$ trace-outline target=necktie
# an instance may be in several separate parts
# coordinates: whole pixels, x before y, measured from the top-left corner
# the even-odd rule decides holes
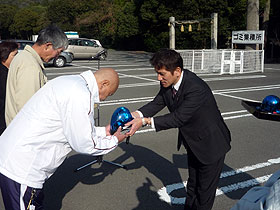
[[[172,98],[174,99],[177,92],[177,91],[173,86],[172,91]]]

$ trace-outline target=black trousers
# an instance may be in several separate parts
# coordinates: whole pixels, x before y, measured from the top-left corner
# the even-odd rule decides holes
[[[194,155],[190,149],[187,149],[188,155],[188,162],[189,176],[187,184],[187,195],[184,210],[209,210],[213,207],[216,191],[218,185],[219,179],[224,163],[225,155],[218,160],[214,163],[205,165],[200,162]]]

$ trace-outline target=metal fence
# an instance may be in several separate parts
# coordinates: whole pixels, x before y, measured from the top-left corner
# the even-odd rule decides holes
[[[254,72],[264,72],[264,50],[230,50],[224,49],[222,50],[177,50],[181,55],[183,59],[184,63],[184,67],[196,73],[206,73],[229,74],[249,73]]]

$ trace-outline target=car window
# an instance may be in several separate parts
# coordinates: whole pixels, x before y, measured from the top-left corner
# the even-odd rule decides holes
[[[33,46],[34,43],[30,42],[18,42],[19,46],[19,50],[23,50],[24,49],[26,45]]]
[[[84,46],[88,46],[93,47],[94,46],[94,42],[93,42],[89,40],[83,40],[83,44]]]
[[[69,39],[69,45],[83,46],[98,47],[100,46],[96,43],[97,42],[92,40],[76,39]]]
[[[69,43],[69,45],[77,45],[77,46],[81,45],[80,42],[80,40],[76,39],[71,40],[70,38]]]

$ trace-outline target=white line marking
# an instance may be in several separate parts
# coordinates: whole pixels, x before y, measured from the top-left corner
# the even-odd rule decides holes
[[[186,181],[182,183],[178,183],[171,185],[167,185],[166,188],[162,188],[157,192],[159,196],[159,198],[167,203],[174,205],[184,205],[186,198],[184,197],[179,198],[177,197],[170,196],[170,193],[176,190],[183,188],[185,188],[187,184],[187,181]],[[222,187],[216,190],[216,196],[217,196],[241,189],[249,187],[258,185],[267,181],[272,174],[268,175],[267,175],[253,179],[252,179],[245,181]]]
[[[240,182],[230,185],[219,188],[216,192],[216,196],[218,196],[224,194],[241,189],[253,186],[258,185],[265,182],[269,179],[272,174],[271,174],[256,178],[255,179],[251,179],[246,181]]]
[[[217,81],[230,80],[245,79],[262,78],[267,76],[263,75],[254,75],[252,76],[241,76],[225,77],[218,77],[208,78],[202,79],[205,81]],[[154,73],[145,74],[141,74],[133,75],[134,76],[145,76],[149,77],[158,75],[155,72],[154,71]],[[126,78],[126,76],[122,76],[119,78]]]
[[[135,83],[131,84],[119,85],[119,88],[128,88],[129,86],[129,88],[133,87],[148,86],[155,85],[159,85],[159,82],[154,80],[154,82],[144,83]]]
[[[222,117],[224,115],[229,115],[239,113],[243,113],[248,111],[246,110],[241,110],[239,111],[233,111],[229,112],[221,113]]]
[[[267,181],[272,174],[270,174],[260,177],[259,177],[241,182],[240,182],[226,186],[221,187],[216,190],[216,196],[218,196],[224,194],[241,189],[253,186],[258,185]],[[174,190],[179,190],[177,189],[185,188],[187,184],[187,180],[182,183],[177,183],[169,185],[158,190],[158,194],[161,200],[162,200],[170,204],[176,204],[183,205],[185,202],[185,197],[181,198],[177,198],[170,195]],[[238,174],[262,168],[275,164],[279,164],[280,162],[280,158],[270,159],[266,162],[260,163],[254,165],[248,166],[234,170],[229,171],[221,173],[221,174],[220,178],[224,178]]]
[[[267,76],[264,75],[254,75],[250,76],[237,76],[227,77],[223,77],[207,78],[203,80],[205,81],[215,81],[230,80],[245,79],[249,79],[262,78]]]
[[[260,86],[251,87],[241,88],[229,89],[219,90],[215,90],[214,89],[213,94],[224,93],[222,94],[229,93],[244,92],[253,91],[264,90],[271,89],[275,89],[280,88],[280,85],[278,84],[274,85]]]
[[[269,86],[260,86],[257,88],[258,87],[241,88],[233,89],[217,90],[211,91],[215,94],[217,94],[221,92],[218,91],[222,91],[221,93],[229,93],[244,92],[253,91],[262,90],[275,89],[280,88],[280,85],[271,85]],[[124,84],[120,85],[121,88],[130,87],[128,88],[134,87],[147,86],[147,85],[147,83],[136,83],[132,84]],[[160,83],[157,80],[153,80],[151,81],[156,81],[158,82],[150,83],[148,85],[157,85]],[[139,79],[145,79],[140,77],[139,77]],[[132,77],[134,76],[131,76],[127,75],[127,76]]]
[[[215,90],[214,89],[213,94],[222,95],[238,99],[246,100],[254,102],[260,102],[258,101],[245,98],[237,97],[224,94],[227,93],[233,93],[238,92],[249,91],[266,90],[267,88],[272,89],[276,89],[280,88],[280,85],[272,85],[268,86],[260,86],[256,87],[240,88],[233,89]],[[106,106],[105,104],[111,105],[120,104],[119,102],[126,101],[132,101],[129,103],[136,103],[140,102],[144,100],[146,101],[150,101],[155,97],[143,97],[141,98],[137,98],[123,99],[111,101],[106,101],[101,103],[102,105],[100,106]],[[131,87],[133,85],[138,85],[145,84],[145,86],[153,84],[155,82],[150,82],[152,83],[140,83],[125,85],[121,86],[121,88],[127,87]]]
[[[51,73],[47,73],[46,72],[47,76],[60,75],[74,75],[79,74],[82,72],[80,71],[78,72],[63,72]]]
[[[159,82],[157,80],[145,78],[133,75],[128,75],[120,73],[119,74],[119,75],[128,77],[133,78],[145,80],[149,81],[156,82],[157,85]]]
[[[228,117],[225,117],[222,119],[227,120],[233,119],[246,117],[253,116],[252,114],[243,114],[245,115],[240,115]]]
[[[272,68],[266,68],[264,69],[275,70],[280,70],[279,68],[274,68],[270,67]]]
[[[139,100],[151,99],[151,100],[155,97],[153,96],[149,97],[144,97],[134,98],[120,99],[115,100],[101,101],[100,104],[112,103],[119,102],[134,101],[139,101],[137,100],[141,101]]]
[[[260,163],[253,165],[249,166],[245,166],[245,167],[234,170],[228,171],[221,173],[220,178],[223,178],[231,176],[242,173],[258,169],[262,168],[276,164],[280,164],[280,157],[274,159],[270,159],[266,162]]]
[[[156,74],[155,73],[152,73],[148,74],[137,74],[132,76],[138,76],[141,77],[139,76],[145,77],[143,76],[147,77],[156,76]],[[130,77],[126,75],[125,76],[121,76],[118,78],[125,78]]]
[[[119,102],[115,102],[111,104],[109,103],[104,104],[100,104],[100,108],[101,106],[105,106],[117,105],[126,104],[137,103],[146,102],[150,102],[151,100],[152,99],[148,99],[144,100],[138,101],[133,101]]]
[[[85,68],[93,70],[98,70],[98,68],[96,68],[88,66],[84,66],[73,64],[73,66],[76,66],[81,68]]]
[[[219,95],[228,97],[241,100],[245,100],[253,102],[261,102],[259,101],[251,100],[246,98],[234,96],[226,94],[218,93],[215,94],[218,95]]]

